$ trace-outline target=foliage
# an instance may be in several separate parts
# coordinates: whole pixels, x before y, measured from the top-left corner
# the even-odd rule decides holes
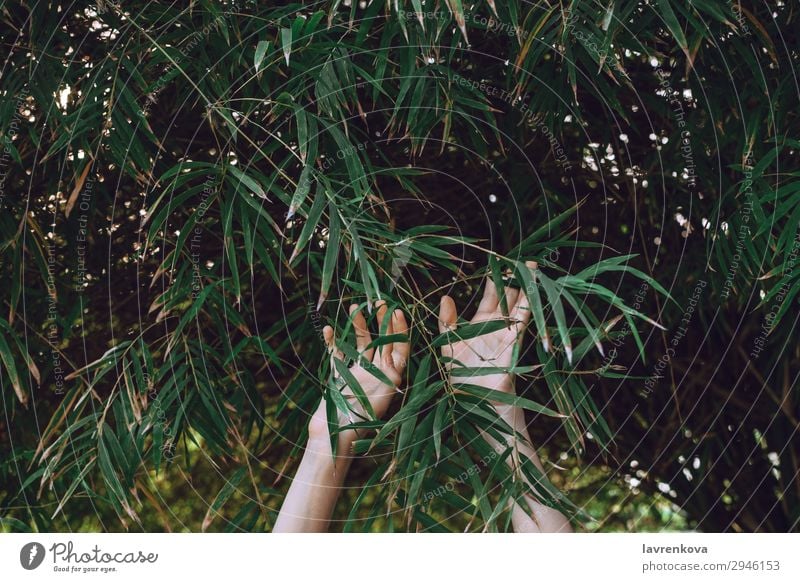
[[[0,268],[5,279],[0,336],[3,417],[0,421],[0,516],[5,529],[269,530],[303,446],[309,414],[323,397],[332,406],[347,406],[327,385],[330,372],[320,332],[326,322],[350,334],[346,306],[382,299],[405,310],[414,324],[406,390],[385,420],[363,419],[371,431],[356,447],[365,455],[336,514],[342,530],[508,530],[507,501],[522,494],[522,483],[479,435],[505,431],[481,392],[455,392],[444,379],[434,312],[442,292],[469,304],[487,274],[525,289],[535,320],[517,360],[518,390],[562,496],[528,465],[537,496],[593,529],[791,530],[799,521],[796,453],[798,345],[791,341],[797,319],[800,186],[798,156],[796,12],[792,6],[705,1],[525,2],[396,1],[291,3],[199,0],[188,5],[154,2],[46,4],[6,2],[0,12],[0,37],[4,48],[0,116],[4,152],[0,196]],[[528,258],[540,263],[533,274],[523,267]],[[461,335],[487,331],[463,325]]]

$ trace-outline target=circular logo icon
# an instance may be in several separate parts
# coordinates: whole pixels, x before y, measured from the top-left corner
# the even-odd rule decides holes
[[[45,557],[45,549],[43,545],[37,542],[30,542],[23,546],[20,552],[20,562],[23,568],[27,570],[33,570],[40,566]]]

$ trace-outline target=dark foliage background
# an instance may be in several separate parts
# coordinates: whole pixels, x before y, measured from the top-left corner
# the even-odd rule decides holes
[[[346,328],[346,305],[383,297],[407,310],[415,323],[408,389],[372,437],[358,444],[368,457],[355,467],[336,515],[338,530],[506,530],[505,500],[521,492],[500,461],[469,479],[461,477],[486,447],[476,432],[493,421],[481,399],[455,394],[441,379],[433,311],[442,292],[451,292],[467,312],[488,266],[515,268],[521,259],[538,258],[541,276],[527,292],[543,297],[519,364],[533,366],[518,381],[552,481],[569,496],[566,503],[544,488],[537,493],[591,530],[792,531],[800,521],[798,356],[800,183],[798,169],[797,3],[705,0],[491,2],[435,1],[259,3],[246,1],[73,3],[0,1],[0,267],[3,316],[0,320],[0,528],[14,530],[269,531],[300,456],[309,411],[330,394],[320,329],[327,321]]]

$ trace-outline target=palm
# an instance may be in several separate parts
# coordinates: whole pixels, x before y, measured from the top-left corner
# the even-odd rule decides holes
[[[446,354],[455,361],[468,368],[494,367],[508,368],[511,364],[513,346],[517,339],[517,330],[518,324],[512,324],[511,328],[500,330],[478,337],[453,343],[450,347],[450,354]],[[471,379],[470,383],[486,387],[494,387],[498,385],[498,376],[508,376],[508,374],[495,374],[487,376],[477,376]],[[474,317],[471,323],[477,323]],[[501,385],[505,388],[505,382]]]
[[[354,304],[350,309],[356,334],[356,348],[362,355],[364,361],[356,363],[348,370],[366,397],[376,417],[380,418],[387,410],[394,394],[401,383],[410,348],[408,342],[396,342],[387,344],[377,349],[368,347],[372,339],[364,316]],[[385,331],[386,335],[399,334],[408,334],[408,325],[401,310],[396,310],[390,317]],[[313,416],[309,428],[310,432],[320,432],[324,434],[327,430],[327,417],[325,407],[321,406]],[[332,358],[344,360],[343,354],[336,346],[334,340],[334,331],[329,325],[323,329],[323,334]],[[359,415],[368,416],[356,396],[354,389],[349,384],[342,387],[342,393]],[[387,314],[385,302],[376,303],[379,329]],[[380,371],[384,377],[390,380],[392,384],[387,384],[367,368]]]
[[[442,348],[442,355],[453,360],[448,365],[448,369],[459,366],[470,368],[494,367],[507,368],[511,366],[514,347],[522,336],[530,316],[530,312],[525,294],[507,286],[504,290],[508,307],[508,326],[502,329],[475,337],[455,342]],[[501,309],[499,296],[491,279],[487,279],[483,297],[476,313],[470,321],[472,324],[505,319]],[[471,377],[468,383],[509,392],[513,390],[512,377],[507,373]],[[455,305],[451,297],[445,296],[442,300],[439,319],[440,331],[455,329],[457,317]],[[535,263],[528,263],[528,267],[535,268]]]

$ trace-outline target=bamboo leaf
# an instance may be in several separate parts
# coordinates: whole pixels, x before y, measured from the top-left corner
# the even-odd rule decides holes
[[[328,296],[340,250],[341,244],[341,224],[335,207],[331,204],[329,208],[330,212],[330,219],[328,235],[326,243],[326,252],[323,265],[320,294],[317,303],[316,308],[318,312]]]
[[[259,41],[256,46],[254,58],[254,68],[256,73],[260,72],[261,65],[263,61],[265,56],[269,50],[271,41]]]
[[[458,390],[474,396],[494,402],[498,402],[516,407],[521,407],[536,413],[555,418],[566,418],[566,416],[539,404],[528,399],[503,392],[471,384],[458,382],[453,382],[458,385]]]
[[[291,28],[282,28],[280,32],[281,45],[286,63],[287,67],[289,65],[291,52],[292,52],[292,41],[293,41]]]
[[[222,507],[238,489],[239,485],[246,473],[246,467],[239,467],[218,493],[212,502],[204,518],[201,528],[204,533],[219,513]]]

